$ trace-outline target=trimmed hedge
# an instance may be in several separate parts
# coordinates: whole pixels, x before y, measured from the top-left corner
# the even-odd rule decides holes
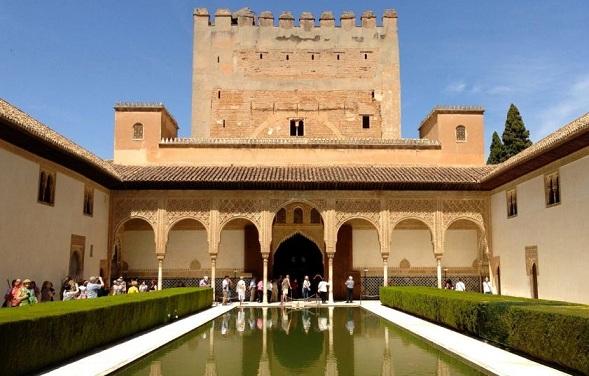
[[[424,287],[381,287],[380,292],[380,299],[383,304],[443,325],[469,335],[484,339],[545,362],[552,363],[585,374],[589,374],[589,306],[564,302],[479,294],[470,292],[460,292]]]
[[[94,349],[154,327],[209,307],[212,303],[212,288],[176,288],[161,291],[137,294],[111,296],[94,299],[44,303],[23,307],[0,309],[0,361],[3,375],[17,375],[29,373],[61,363],[68,359],[88,352]]]

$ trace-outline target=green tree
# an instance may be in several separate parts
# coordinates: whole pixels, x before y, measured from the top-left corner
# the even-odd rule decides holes
[[[505,124],[505,128],[502,137],[504,154],[501,159],[501,162],[517,154],[528,147],[532,145],[532,143],[529,138],[529,131],[526,129],[518,109],[514,104],[511,104],[507,114],[507,118]]]
[[[503,159],[504,150],[504,146],[501,139],[496,131],[494,131],[492,137],[492,142],[490,148],[490,153],[486,164],[496,164],[500,163]]]

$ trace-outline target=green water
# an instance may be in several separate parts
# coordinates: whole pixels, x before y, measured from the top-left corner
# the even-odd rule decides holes
[[[444,375],[482,375],[479,371],[375,315],[360,308],[323,308],[300,310],[269,308],[244,308],[231,311],[119,371],[115,375],[173,376],[178,375],[400,375]]]

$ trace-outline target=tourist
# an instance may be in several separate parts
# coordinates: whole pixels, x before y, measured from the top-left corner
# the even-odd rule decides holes
[[[489,279],[489,277],[485,277],[485,279],[483,282],[483,293],[486,294],[493,294],[492,289],[492,285]]]
[[[62,284],[60,290],[60,300],[63,300],[63,294],[65,290],[69,285],[70,280],[71,282],[71,278],[70,276],[66,276],[62,282]]]
[[[285,278],[282,280],[281,287],[282,291],[281,300],[281,304],[283,304],[287,302],[288,301],[288,297],[289,289],[291,289],[291,288],[289,276],[288,273]]]
[[[272,281],[268,280],[267,283],[267,292],[266,290],[267,297],[267,301],[270,302],[272,301],[272,297],[274,293],[274,287],[275,287]]]
[[[79,294],[76,298],[76,299],[81,300],[86,299],[88,298],[87,293],[87,287],[88,281],[83,281],[79,286]]]
[[[12,291],[17,281],[16,279],[11,281],[13,282],[11,283],[10,283],[5,293],[4,297],[4,301],[2,305],[2,307],[7,307],[7,308],[11,307],[11,302],[13,298]],[[8,284],[8,279],[7,282]]]
[[[158,285],[156,280],[152,280],[150,283],[149,287],[149,291],[157,291],[158,289]]]
[[[66,301],[75,300],[79,292],[79,287],[77,283],[74,282],[76,281],[70,280],[66,286],[64,286],[63,299],[61,300]]]
[[[308,275],[305,275],[304,280],[302,286],[302,295],[304,300],[307,301],[309,297],[311,289],[311,284]]]
[[[318,285],[318,292],[321,298],[323,304],[325,304],[327,301],[328,289],[328,283],[321,278],[321,279]]]
[[[143,293],[148,291],[149,289],[149,288],[145,280],[143,280],[139,286],[139,292]]]
[[[209,278],[206,274],[199,282],[199,287],[203,288],[205,287],[209,287]]]
[[[36,297],[35,292],[32,288],[32,284],[30,279],[25,279],[22,284],[21,288],[19,291],[19,300],[20,298],[19,306],[24,306],[34,304],[38,302]]]
[[[254,302],[256,297],[256,283],[255,276],[252,276],[252,280],[251,278],[249,285],[250,297],[250,302]]]
[[[104,287],[104,282],[101,276],[95,277],[96,276],[91,276],[87,285],[86,293],[89,300],[90,299],[97,298],[98,296],[98,291],[102,288]]]
[[[36,303],[41,301],[41,292],[36,283],[33,279],[30,284],[30,289],[35,297],[36,301]]]
[[[464,282],[459,277],[458,281],[455,286],[455,291],[465,291],[466,289]]]
[[[263,301],[264,286],[264,282],[262,278],[257,284],[257,302],[260,303]]]
[[[41,292],[41,302],[45,302],[54,301],[55,290],[54,290],[52,282],[48,281],[44,281],[42,285]]]
[[[222,283],[222,287],[223,299],[222,304],[225,305],[229,302],[230,302],[230,293],[231,281],[227,275],[223,279]]]
[[[454,288],[453,284],[451,280],[452,279],[447,279],[445,282],[444,289],[446,289],[453,290]]]
[[[238,296],[238,298],[241,306],[244,303],[246,290],[246,284],[241,275],[236,285],[236,289]]]
[[[346,303],[352,303],[353,295],[354,281],[352,276],[350,275],[346,281],[345,280],[345,285],[347,289],[347,299]]]
[[[132,280],[131,283],[131,287],[128,289],[127,294],[134,294],[139,293],[138,284],[136,280]]]
[[[10,293],[10,302],[9,306],[11,307],[15,307],[19,306],[20,302],[19,296],[22,285],[22,281],[19,279],[15,279],[17,280],[13,281],[13,286]]]

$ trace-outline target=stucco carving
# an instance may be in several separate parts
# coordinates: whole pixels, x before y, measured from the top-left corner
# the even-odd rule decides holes
[[[442,226],[445,231],[451,223],[459,219],[468,219],[479,225],[482,230],[484,230],[486,208],[484,200],[467,199],[465,200],[444,200],[442,203],[442,209],[443,213],[442,218]]]
[[[113,218],[114,216],[113,222],[115,225],[115,229],[117,229],[123,221],[132,218],[142,218],[148,221],[155,229],[157,225],[158,199],[122,199],[114,202]]]
[[[223,199],[219,201],[219,220],[222,227],[231,220],[235,218],[244,218],[249,220],[256,225],[260,232],[261,226],[261,213],[264,204],[260,200],[240,199]]]
[[[403,220],[408,219],[418,219],[422,221],[433,231],[434,227],[434,220],[436,208],[436,203],[434,200],[414,199],[401,199],[397,200],[393,200],[389,201],[388,205],[390,212],[390,220],[392,229]]]
[[[190,218],[198,220],[205,228],[209,228],[210,208],[210,201],[201,199],[169,199],[167,205],[167,226],[169,228],[179,220],[186,218]]]
[[[360,218],[365,219],[372,223],[378,231],[379,230],[380,208],[380,200],[373,199],[369,200],[353,199],[348,200],[344,199],[345,200],[336,200],[335,204],[336,218],[336,228],[338,228],[347,221],[354,218]]]

